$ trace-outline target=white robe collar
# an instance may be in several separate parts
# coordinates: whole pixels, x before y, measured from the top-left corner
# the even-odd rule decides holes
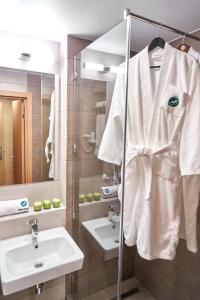
[[[149,144],[153,139],[155,135],[156,125],[157,127],[158,110],[160,106],[161,96],[168,83],[169,74],[173,71],[169,62],[175,54],[177,50],[171,46],[167,42],[162,54],[162,58],[159,77],[156,89],[154,91],[152,85],[152,77],[151,72],[154,72],[150,68],[150,54],[148,51],[148,46],[142,50],[139,54],[139,70],[141,78],[141,88],[143,112],[143,116],[144,128],[148,129],[144,134],[145,144]]]

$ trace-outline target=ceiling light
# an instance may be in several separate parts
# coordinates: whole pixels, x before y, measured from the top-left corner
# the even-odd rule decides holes
[[[87,62],[84,63],[84,68],[87,70],[92,70],[102,72],[106,71],[105,70],[105,66],[102,64]]]
[[[89,62],[85,62],[83,65],[86,70],[91,70],[101,72],[108,73],[106,72],[117,73],[118,71],[118,67],[116,66],[106,66],[102,64]]]

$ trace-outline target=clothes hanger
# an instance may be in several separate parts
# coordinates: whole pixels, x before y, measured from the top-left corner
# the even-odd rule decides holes
[[[157,37],[153,39],[148,48],[149,53],[150,52],[157,47],[159,47],[163,49],[164,49],[165,45],[165,41],[164,39],[160,37]]]
[[[148,52],[150,52],[157,47],[164,49],[165,45],[165,40],[163,38],[159,37],[159,33],[157,33],[157,37],[152,40],[148,48]],[[154,69],[156,68],[160,68],[160,66],[150,66],[150,68]],[[159,31],[162,29],[162,24],[160,24]]]
[[[156,47],[160,47],[160,48],[164,49],[165,45],[165,40],[159,36],[159,33],[162,28],[162,24],[160,24],[159,31],[157,33],[157,37],[152,40],[148,48],[148,52],[149,52],[156,48]]]
[[[191,48],[190,45],[189,46],[186,42],[185,44],[186,34],[185,32],[184,38],[183,36],[182,42],[177,48],[177,49],[186,53],[188,53],[190,48]]]

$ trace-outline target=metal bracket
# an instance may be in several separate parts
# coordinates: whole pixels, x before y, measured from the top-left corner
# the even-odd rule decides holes
[[[126,8],[124,11],[124,20],[127,20],[127,17],[130,16],[131,12],[130,13],[130,9]]]
[[[74,221],[76,217],[76,216],[75,212],[73,212],[73,216],[72,217]]]
[[[78,145],[74,144],[73,143],[72,148],[73,153],[77,153],[77,146]]]
[[[72,81],[76,81],[78,78],[78,73],[77,72],[73,72],[72,79]]]

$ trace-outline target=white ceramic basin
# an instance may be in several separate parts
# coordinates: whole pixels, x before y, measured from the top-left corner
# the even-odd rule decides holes
[[[31,234],[21,236],[1,241],[0,244],[0,265],[1,279],[3,294],[7,295],[32,286],[81,269],[82,267],[84,255],[71,237],[63,227],[59,227],[57,228],[41,231],[38,233],[38,243],[39,247],[35,250],[32,240]]]
[[[119,238],[119,222],[116,222],[115,225],[106,217],[101,217],[103,218],[99,218],[86,221],[82,222],[83,226],[90,235],[99,245],[102,249],[104,253],[104,258],[107,260],[118,256]]]

